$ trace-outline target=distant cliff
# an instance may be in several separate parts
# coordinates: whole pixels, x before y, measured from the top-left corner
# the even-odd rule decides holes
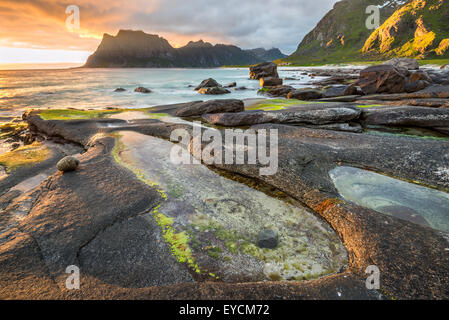
[[[235,46],[219,44],[215,45],[202,41],[190,42],[185,46],[180,48],[174,48],[169,44],[167,40],[156,35],[147,34],[141,31],[120,30],[116,36],[105,34],[102,41],[94,54],[89,57],[84,67],[146,67],[161,68],[178,67],[182,68],[193,67],[201,68],[214,67],[220,67],[226,65],[249,65],[258,63],[274,57],[272,60],[283,57],[282,53],[277,49],[267,50],[262,49],[250,50],[243,50]]]
[[[271,50],[266,50],[263,48],[255,48],[257,49],[245,50],[246,51],[254,55],[258,58],[264,62],[273,61],[279,59],[281,59],[287,57],[287,55],[283,54],[279,49],[275,48],[269,49]]]

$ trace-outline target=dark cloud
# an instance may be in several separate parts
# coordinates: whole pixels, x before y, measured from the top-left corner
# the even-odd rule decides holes
[[[336,0],[231,0],[220,1],[200,0],[110,0],[106,1],[76,0],[0,0],[0,46],[33,46],[63,49],[69,48],[87,50],[94,50],[98,42],[98,36],[105,32],[115,33],[120,29],[138,29],[166,36],[171,43],[183,44],[188,39],[197,40],[201,38],[214,42],[232,43],[244,48],[264,47],[268,48],[277,47],[287,53],[294,51],[300,41],[332,7]],[[77,5],[81,8],[81,29],[80,34],[69,33],[65,28],[65,9],[68,4]]]

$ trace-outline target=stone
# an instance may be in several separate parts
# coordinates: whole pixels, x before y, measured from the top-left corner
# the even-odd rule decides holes
[[[117,88],[113,91],[116,92],[122,92],[126,91],[126,89],[119,87],[121,88]]]
[[[410,82],[414,82],[417,81],[422,80],[426,81],[430,83],[432,82],[432,80],[429,75],[425,71],[421,70],[414,72],[410,74],[409,79]]]
[[[332,108],[326,107],[328,108],[316,109],[311,109],[292,111],[276,111],[272,112],[266,111],[243,112],[235,113],[227,113],[207,114],[202,117],[205,121],[211,124],[225,126],[229,127],[234,126],[243,126],[267,123],[296,124],[307,124],[318,125],[345,122],[357,119],[361,114],[361,110],[357,108],[338,107]]]
[[[264,248],[273,249],[277,247],[279,241],[279,237],[277,232],[273,230],[269,229],[264,229],[259,232],[258,237],[258,243],[257,243],[260,248]]]
[[[323,91],[323,97],[326,98],[331,98],[345,95],[345,91],[347,90],[348,86],[342,85],[336,85],[338,86],[334,86],[326,87]]]
[[[279,78],[279,76],[277,70],[277,66],[275,63],[271,62],[264,62],[250,67],[250,78],[255,80],[259,80],[261,78],[268,77]]]
[[[295,90],[288,93],[287,98],[290,99],[309,100],[314,100],[323,98],[323,94],[317,90],[313,89],[297,89],[299,90]]]
[[[369,67],[360,71],[360,78],[357,82],[364,94],[385,93],[401,93],[405,91],[406,83],[406,78],[399,69],[391,65],[378,65],[376,66]]]
[[[260,93],[266,94],[273,97],[287,97],[288,93],[289,93],[294,90],[296,90],[292,87],[287,85],[280,85],[282,86],[269,87],[263,90],[259,90],[259,94]]]
[[[198,93],[202,94],[211,95],[215,95],[228,94],[232,92],[222,87],[206,87],[204,88],[200,88],[198,91]]]
[[[143,87],[138,87],[133,91],[140,93],[144,93],[146,94],[151,93],[151,90],[147,88]]]
[[[56,166],[59,171],[66,172],[75,171],[79,165],[80,161],[75,157],[71,156],[66,156],[68,157],[65,157],[58,162]]]
[[[444,127],[449,125],[449,108],[433,108],[409,106],[399,106],[397,107],[381,107],[365,108],[363,109],[361,118],[364,124],[371,125],[407,126],[428,127]]]
[[[197,91],[203,88],[220,87],[222,86],[213,78],[209,78],[204,80],[193,90],[195,90]]]
[[[187,106],[180,109],[176,112],[176,116],[183,117],[200,116],[205,114],[209,114],[227,112],[240,112],[244,111],[244,105],[243,101],[235,99],[223,99],[219,100],[213,100],[202,102],[198,102]]]
[[[233,82],[229,83],[223,86],[225,88],[233,88],[237,86],[237,83],[236,82]]]
[[[405,87],[405,90],[407,93],[411,93],[420,91],[428,87],[431,84],[427,81],[423,80],[416,80],[418,81],[408,82],[407,83]]]
[[[282,85],[283,82],[282,79],[273,77],[261,77],[259,81],[260,87],[264,87],[262,88],[276,86]]]
[[[417,60],[409,58],[394,58],[390,60],[389,60],[383,64],[387,65],[391,65],[395,67],[398,67],[405,68],[408,70],[417,70],[419,69],[419,65]]]

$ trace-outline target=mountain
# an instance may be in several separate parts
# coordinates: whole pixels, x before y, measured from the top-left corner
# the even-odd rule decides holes
[[[263,48],[255,48],[257,49],[244,50],[247,52],[251,53],[264,62],[268,62],[288,57],[285,55],[278,49],[276,48],[269,49],[271,50],[266,50]]]
[[[186,46],[179,48],[173,48],[166,39],[155,35],[147,34],[142,31],[120,30],[116,36],[105,34],[97,50],[87,60],[85,67],[186,67],[196,67],[201,68],[214,67],[218,67],[226,65],[250,65],[265,61],[265,60],[254,53],[243,50],[235,46],[221,44],[213,45],[202,40],[195,42],[191,41]],[[262,53],[268,56],[275,53],[276,48]]]
[[[362,49],[363,54],[369,58],[388,58],[396,56],[419,58],[449,58],[449,2],[442,0],[413,0],[402,6],[393,13],[385,22],[381,27],[374,31],[366,41]]]
[[[283,61],[301,64],[314,64],[348,62],[356,61],[364,59],[361,49],[373,31],[366,28],[366,20],[371,15],[366,13],[367,6],[374,5],[380,7],[380,21],[382,25],[391,15],[407,1],[401,0],[344,0],[336,3],[333,8],[326,14],[312,31],[305,36],[295,52]]]

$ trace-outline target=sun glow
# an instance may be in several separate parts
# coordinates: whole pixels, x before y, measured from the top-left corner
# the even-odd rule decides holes
[[[0,47],[0,64],[32,63],[84,63],[88,57],[92,53],[88,51],[57,50],[45,49],[14,48],[6,47]]]

